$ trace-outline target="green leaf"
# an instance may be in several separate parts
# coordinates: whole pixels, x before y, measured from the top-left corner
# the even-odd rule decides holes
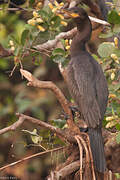
[[[119,173],[115,173],[115,174],[118,180],[120,178],[120,174]]]
[[[120,56],[120,49],[117,49],[117,47],[114,51],[114,55],[115,53],[119,58]]]
[[[49,17],[49,15],[46,11],[42,9],[43,10],[39,10],[38,13],[42,18],[43,20],[48,21]]]
[[[13,35],[11,35],[8,37],[9,39],[14,41],[14,43],[19,45],[20,44],[19,41],[16,36],[12,34]]]
[[[65,120],[58,119],[54,119],[53,121],[55,126],[59,128],[63,128],[66,122]]]
[[[3,69],[4,70],[8,68],[8,65],[9,67],[8,61],[7,61],[4,59],[0,58],[0,69]]]
[[[29,34],[29,30],[27,29],[23,31],[21,37],[21,44],[24,45],[26,41],[27,37],[28,39]]]
[[[53,56],[58,55],[65,55],[65,51],[64,50],[60,48],[57,48],[53,50],[52,53]]]
[[[68,64],[70,61],[70,59],[66,58],[64,62],[61,63],[63,68],[65,68]]]
[[[56,63],[63,63],[66,59],[66,58],[60,55],[54,55],[56,56],[51,56],[52,60]]]
[[[120,131],[120,124],[116,124],[116,129]]]
[[[37,129],[32,130],[34,131],[22,130],[22,131],[31,135],[35,136],[39,136],[37,133]]]
[[[114,86],[114,91],[116,91],[120,89],[120,83],[116,84]]]
[[[40,55],[37,57],[35,57],[35,62],[33,63],[37,66],[39,66],[43,60],[41,56]]]
[[[40,143],[43,139],[42,137],[37,134],[37,129],[34,129],[32,132],[27,130],[22,130],[22,131],[31,135],[31,137],[32,141],[36,144]]]
[[[60,39],[60,41],[64,47],[66,45],[65,42],[65,40],[64,39]]]
[[[105,34],[101,33],[99,36],[99,38],[108,38],[113,36],[115,34],[112,32],[108,32]]]
[[[120,17],[117,12],[116,10],[112,10],[108,15],[108,22],[112,24],[120,24]]]
[[[120,141],[120,131],[116,136],[116,141],[119,145]]]
[[[102,65],[103,70],[104,72],[107,68],[108,67],[109,67],[112,62],[112,60],[106,60]]]
[[[98,54],[103,58],[108,57],[114,52],[115,48],[114,44],[112,43],[107,42],[103,42],[103,43],[99,45],[98,50]]]
[[[120,31],[120,24],[116,24],[115,26],[114,24],[113,32],[115,33],[119,33]]]
[[[112,109],[112,115],[115,116],[115,112],[113,108]]]
[[[60,17],[56,16],[51,19],[51,23],[54,22],[54,24],[50,25],[54,28],[57,28],[60,24],[61,20]]]
[[[19,55],[20,51],[21,48],[19,47],[15,47],[14,55],[17,56]]]
[[[39,142],[39,137],[37,136],[31,136],[31,138],[34,144],[38,144]]]

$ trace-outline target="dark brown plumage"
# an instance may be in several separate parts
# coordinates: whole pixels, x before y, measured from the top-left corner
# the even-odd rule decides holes
[[[71,58],[69,65],[68,63],[67,74],[67,82],[69,89],[71,95],[75,101],[82,116],[84,120],[88,127],[88,133],[90,138],[91,148],[93,156],[94,164],[96,169],[101,172],[104,172],[106,168],[106,165],[104,153],[104,147],[103,143],[101,130],[102,126],[102,120],[103,120],[106,109],[108,96],[108,92],[107,83],[103,72],[101,67],[87,51],[85,45],[86,43],[90,38],[92,30],[92,26],[89,18],[87,14],[83,9],[75,7],[70,9],[68,13],[73,12],[79,14],[74,17],[74,21],[77,26],[78,31],[76,35],[73,39],[70,50]]]

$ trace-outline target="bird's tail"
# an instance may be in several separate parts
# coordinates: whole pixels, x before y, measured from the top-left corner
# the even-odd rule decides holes
[[[100,172],[105,172],[106,168],[106,163],[104,151],[104,147],[102,135],[101,129],[95,128],[97,129],[89,128],[88,129],[88,136],[89,134],[91,148],[93,159],[95,169]]]

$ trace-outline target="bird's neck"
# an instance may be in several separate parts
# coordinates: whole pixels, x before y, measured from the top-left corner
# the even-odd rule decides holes
[[[86,46],[85,48],[86,42],[88,42],[91,36],[92,28],[92,27],[91,23],[88,17],[87,19],[86,19],[82,22],[78,19],[75,20],[75,21],[77,25],[77,29],[78,31],[74,38],[73,38],[70,50],[71,54],[71,56],[74,56],[78,54],[79,53],[80,55],[80,51],[86,51]]]

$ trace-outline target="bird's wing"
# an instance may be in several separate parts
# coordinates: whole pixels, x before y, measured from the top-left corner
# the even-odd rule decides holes
[[[76,100],[75,98],[76,103],[79,105],[80,109],[81,112],[87,125],[90,127],[94,127],[93,128],[99,125],[100,125],[101,121],[101,116],[99,106],[97,102],[96,95],[95,84],[89,75],[89,71],[84,71],[88,69],[84,67],[86,66],[84,65],[78,66],[78,64],[77,63],[73,63],[72,68],[73,66],[73,72],[76,85],[77,88],[76,91],[79,91],[79,98],[78,96]]]

